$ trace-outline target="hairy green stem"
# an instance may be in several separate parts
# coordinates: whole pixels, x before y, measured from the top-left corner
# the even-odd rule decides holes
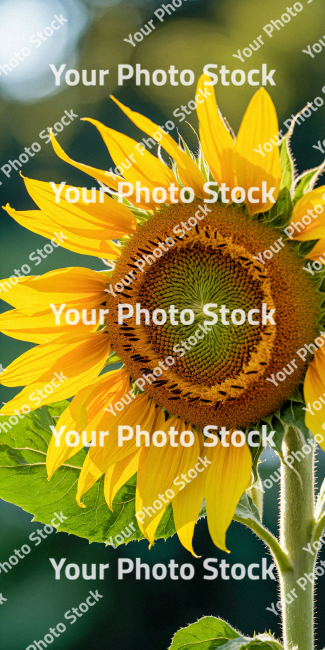
[[[284,650],[314,650],[314,625],[313,608],[314,586],[314,571],[316,554],[312,555],[307,549],[313,535],[315,525],[314,516],[314,452],[307,444],[301,433],[293,427],[289,427],[284,440],[283,447],[284,457],[290,464],[292,469],[283,462],[281,469],[280,531],[280,544],[289,559],[294,570],[286,571],[279,565],[283,627]]]
[[[284,460],[281,464],[280,534],[279,540],[262,524],[255,519],[235,515],[233,519],[252,529],[264,542],[269,548],[277,565],[281,591],[281,602],[276,604],[282,611],[284,650],[314,650],[314,591],[316,558],[324,541],[325,517],[325,479],[315,507],[315,485],[314,481],[315,465],[315,447],[307,443],[301,432],[291,425],[287,430],[282,447]],[[250,489],[250,497],[255,496]]]
[[[278,541],[274,535],[265,527],[261,524],[254,520],[235,515],[233,519],[238,522],[248,527],[255,532],[257,536],[265,542],[270,549],[280,571],[285,572],[292,572],[293,568],[287,555],[281,547]]]

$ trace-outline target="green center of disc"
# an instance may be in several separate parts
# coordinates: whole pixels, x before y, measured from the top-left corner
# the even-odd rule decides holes
[[[262,310],[263,295],[260,283],[252,278],[245,268],[227,252],[226,244],[222,244],[217,248],[196,244],[191,247],[184,247],[171,250],[153,264],[140,291],[141,306],[146,307],[152,313],[156,309],[164,309],[168,315],[171,304],[179,311],[177,318],[179,322],[179,313],[185,309],[192,309],[195,316],[194,323],[187,325],[182,324],[172,325],[168,316],[166,323],[162,325],[150,324],[147,328],[152,345],[162,359],[171,356],[175,359],[177,372],[191,382],[204,384],[208,386],[221,383],[227,378],[232,378],[238,375],[244,364],[248,363],[260,340],[262,327],[247,323],[247,312],[252,309]],[[246,315],[245,323],[236,326],[231,320],[231,312],[237,309],[243,310]],[[211,327],[212,317],[202,311],[210,302],[219,305],[209,309],[218,315],[218,322]],[[222,324],[220,309],[223,304],[229,311],[225,317],[229,324]],[[211,330],[207,332],[206,323]],[[261,318],[257,313],[254,318]],[[240,322],[240,314],[236,319]]]

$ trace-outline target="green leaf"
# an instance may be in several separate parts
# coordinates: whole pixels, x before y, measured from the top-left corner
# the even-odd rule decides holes
[[[226,644],[230,639],[234,639],[240,636],[238,632],[221,619],[210,616],[201,619],[195,623],[179,630],[173,638],[170,650],[214,650]]]
[[[266,634],[257,635],[253,638],[243,636],[228,624],[221,619],[209,616],[201,619],[195,623],[179,630],[174,636],[169,650],[214,650],[222,646],[223,650],[237,650],[244,649],[265,650],[283,650],[281,644],[276,641],[273,636]]]
[[[245,492],[240,498],[236,507],[234,518],[235,519],[236,517],[247,520],[254,521],[261,523],[260,515],[257,507],[250,496]],[[198,520],[202,518],[207,516],[205,502],[203,502],[201,509],[199,513]]]
[[[246,493],[244,493],[239,500],[235,512],[235,516],[245,519],[253,520],[261,523],[260,517],[258,509],[253,501],[250,496]]]
[[[239,650],[243,648],[248,648],[248,643],[252,640],[248,637],[240,636],[239,638],[233,639],[229,641],[223,646],[224,650]]]
[[[65,517],[59,527],[60,531],[68,532],[87,539],[91,542],[100,542],[118,545],[143,538],[135,517],[136,474],[118,492],[113,502],[113,513],[108,509],[103,492],[104,476],[84,495],[85,509],[81,509],[76,502],[77,483],[81,468],[86,456],[85,450],[80,451],[61,466],[55,473],[51,480],[47,481],[46,464],[46,453],[52,434],[50,426],[55,426],[61,414],[69,404],[68,400],[45,406],[21,418],[16,425],[11,425],[8,417],[0,417],[0,498],[21,507],[28,512],[34,515],[34,520],[49,525],[57,512]],[[175,529],[171,505],[168,505],[157,531],[157,537],[166,539],[175,533]],[[120,536],[116,541],[114,536]]]
[[[223,650],[248,650],[252,649],[257,650],[283,650],[282,645],[275,640],[271,635],[265,634],[261,634],[263,635],[258,635],[252,639],[248,637],[240,637],[236,639],[231,640],[223,646]]]
[[[323,172],[325,167],[325,160],[321,165],[305,172],[297,179],[293,199],[293,207],[301,197],[305,194],[313,189],[318,179]]]
[[[207,514],[205,500],[203,502],[198,516],[198,520],[201,520],[199,519],[203,518],[207,517]]]

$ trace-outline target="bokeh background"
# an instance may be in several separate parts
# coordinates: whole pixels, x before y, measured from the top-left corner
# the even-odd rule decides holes
[[[60,120],[66,109],[79,116],[58,135],[58,141],[73,159],[105,170],[114,165],[97,131],[90,123],[80,122],[79,117],[92,117],[139,140],[144,136],[124,115],[110,99],[111,94],[161,125],[171,118],[191,147],[196,148],[196,138],[189,125],[173,117],[174,110],[194,98],[195,86],[136,86],[133,80],[117,87],[117,64],[139,64],[150,71],[175,65],[177,69],[192,68],[197,78],[206,63],[224,64],[231,69],[259,68],[263,62],[276,71],[276,85],[268,88],[278,111],[279,126],[316,97],[323,97],[325,49],[313,58],[301,51],[323,37],[325,8],[321,0],[303,1],[304,10],[270,38],[263,31],[263,26],[280,17],[287,5],[281,0],[268,3],[257,0],[184,0],[182,6],[160,23],[153,13],[161,4],[158,0],[0,0],[0,67],[27,46],[32,52],[6,75],[2,70],[0,77],[0,168],[17,157],[34,142],[41,143],[41,151],[20,168],[23,175],[40,180],[92,187],[95,181],[58,159],[51,148],[38,134]],[[145,541],[115,550],[62,533],[53,533],[36,548],[27,538],[42,524],[31,523],[32,516],[19,508],[0,501],[1,534],[0,562],[4,561],[25,543],[32,545],[32,552],[7,574],[0,573],[0,591],[7,600],[1,607],[1,646],[7,650],[19,650],[40,639],[63,618],[63,613],[85,600],[89,589],[98,589],[105,598],[54,641],[53,648],[72,650],[118,648],[122,650],[166,650],[176,630],[204,615],[222,616],[246,635],[270,629],[279,636],[281,631],[278,617],[265,609],[277,601],[277,585],[272,581],[203,580],[202,562],[206,557],[225,558],[231,563],[259,563],[267,554],[261,542],[239,524],[232,523],[226,539],[232,555],[228,556],[214,547],[208,535],[206,521],[199,521],[195,535],[195,548],[202,558],[195,560],[182,548],[176,536],[167,542],[159,541],[150,552]],[[33,273],[44,273],[55,268],[84,265],[95,270],[103,269],[102,262],[93,257],[83,257],[61,248],[55,250],[36,267],[28,256],[49,241],[25,230],[1,211],[1,277],[7,277],[24,264],[30,264]],[[140,558],[150,565],[161,562],[193,563],[196,572],[193,580],[136,581],[133,575],[118,582],[116,570],[118,557]],[[312,147],[325,138],[324,105],[295,129],[292,145],[299,173],[322,163],[322,152]],[[67,563],[111,563],[105,582],[56,580],[48,557],[67,557]],[[249,84],[238,87],[218,85],[214,87],[221,110],[236,132],[254,89]],[[104,86],[55,86],[49,63],[80,69],[110,69]],[[35,208],[17,171],[12,171],[10,179],[0,170],[1,205],[9,204],[18,211]],[[0,364],[4,367],[32,345],[1,336]],[[318,648],[325,646],[324,595],[325,576],[317,586]],[[31,36],[49,26],[55,15],[62,14],[68,21],[36,48],[28,42]],[[277,490],[275,486],[265,494],[265,521],[275,533],[277,528]],[[246,47],[262,33],[265,45],[242,63],[231,55]],[[123,40],[136,32],[152,18],[156,29],[135,47]],[[269,451],[260,472],[264,479],[277,468],[277,458]],[[1,401],[8,401],[18,389],[1,388]],[[319,453],[318,472],[321,480],[325,473],[324,453]],[[197,131],[197,118],[194,111],[186,119]],[[177,139],[176,129],[170,133]],[[3,311],[9,307],[1,302]]]

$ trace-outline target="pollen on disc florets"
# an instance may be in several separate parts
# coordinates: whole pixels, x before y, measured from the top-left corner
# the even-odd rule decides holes
[[[258,252],[269,248],[278,237],[278,232],[266,225],[247,216],[242,209],[214,204],[209,213],[184,235],[176,226],[194,216],[200,203],[196,201],[190,205],[165,206],[143,225],[124,248],[111,279],[113,284],[133,271],[133,280],[118,297],[109,295],[107,302],[109,309],[108,324],[113,346],[135,379],[149,373],[169,356],[175,363],[157,379],[145,385],[144,389],[159,405],[200,427],[210,424],[229,427],[243,428],[274,412],[297,388],[305,372],[305,365],[298,357],[296,370],[277,386],[265,380],[280,371],[296,356],[297,350],[315,339],[318,333],[319,304],[314,285],[302,272],[301,262],[288,243],[279,254],[264,265],[255,258]],[[208,318],[203,312],[203,306],[208,303],[224,304],[231,310],[240,308],[247,312],[266,304],[268,310],[275,309],[275,325],[223,325],[219,322],[182,356],[177,353],[182,341],[188,340]],[[167,309],[172,303],[180,311],[185,308],[194,309],[195,319],[193,325],[138,325],[133,315],[124,325],[117,325],[117,309],[120,302],[135,306],[137,302],[149,310]],[[135,261],[152,254],[154,249],[168,238],[172,238],[175,243],[140,271]]]

